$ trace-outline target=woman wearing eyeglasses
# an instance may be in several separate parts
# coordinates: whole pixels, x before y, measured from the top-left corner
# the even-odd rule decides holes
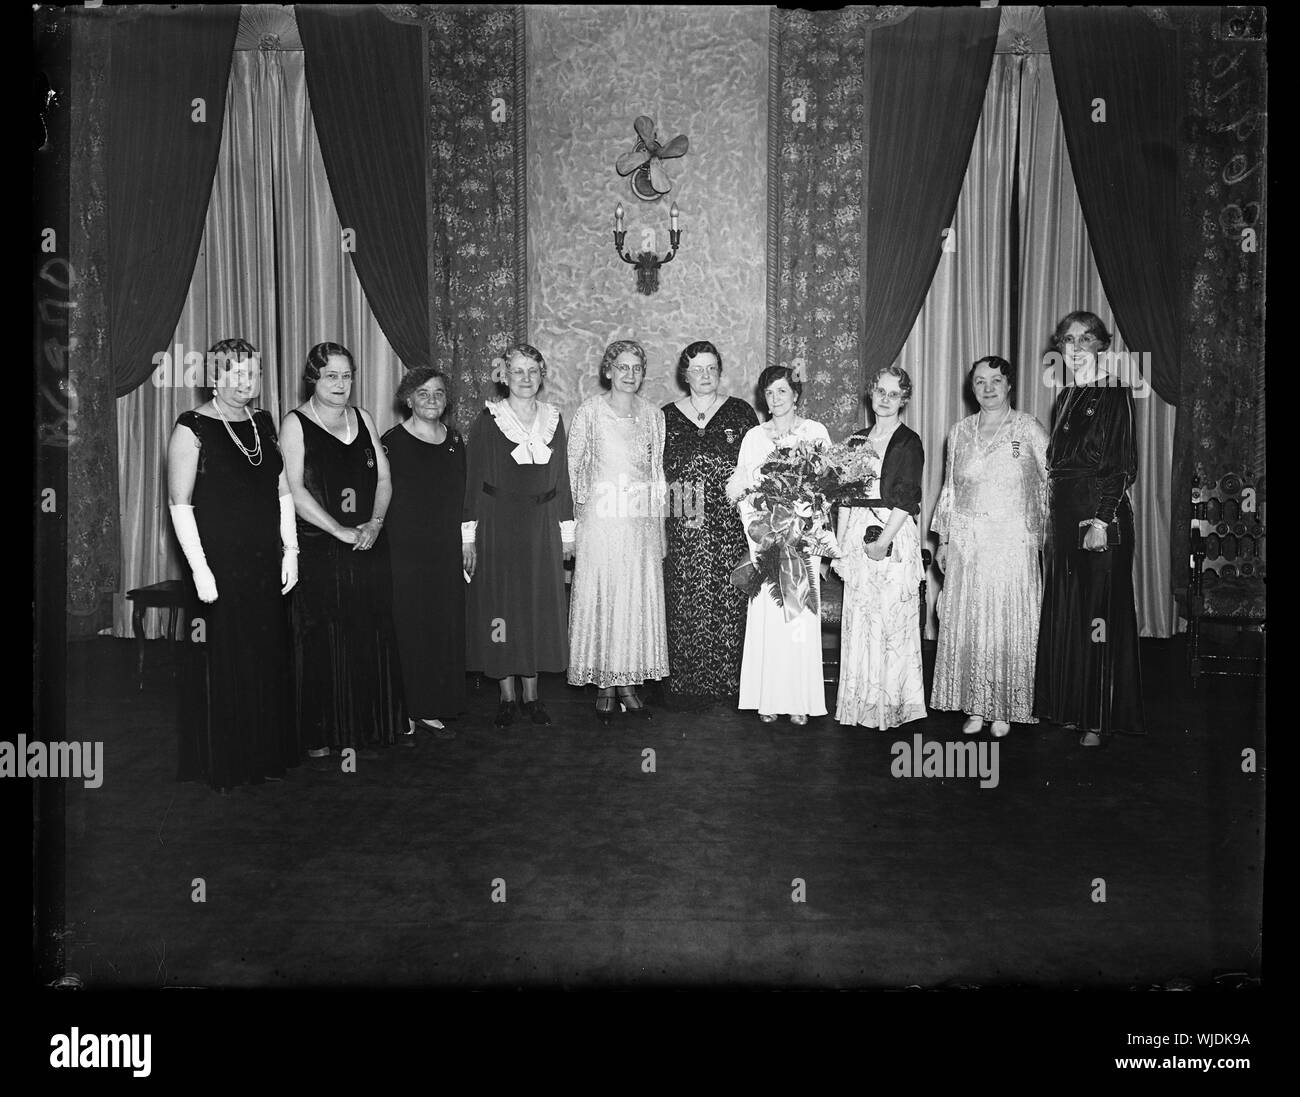
[[[1037,653],[1035,710],[1039,717],[1081,733],[1080,746],[1101,747],[1107,734],[1121,730],[1140,734],[1144,729],[1137,624],[1133,591],[1134,521],[1128,490],[1138,475],[1132,397],[1126,378],[1116,376],[1107,352],[1112,337],[1101,320],[1092,312],[1074,311],[1059,321],[1051,343],[1072,377],[1057,399],[1047,457],[1049,467],[1050,523],[1044,557],[1044,595]]]
[[[877,477],[867,495],[842,499],[837,522],[837,538],[842,555],[831,564],[844,580],[840,673],[836,718],[840,724],[884,730],[926,717],[921,648],[919,587],[924,575],[917,519],[922,495],[923,448],[919,436],[902,422],[900,413],[912,396],[912,383],[905,369],[892,365],[878,369],[868,388],[875,424],[852,434],[850,444],[870,446]]]
[[[552,723],[538,694],[538,672],[562,672],[568,665],[568,615],[563,562],[574,554],[574,532],[565,429],[558,407],[538,398],[547,372],[541,351],[525,343],[510,348],[492,374],[502,398],[488,403],[470,432],[462,533],[463,567],[471,581],[467,593],[467,667],[499,680],[500,702],[494,725],[502,729],[513,724],[519,703],[515,680],[518,676],[522,689],[522,713],[536,726]]]
[[[1014,369],[1006,359],[992,355],[975,361],[967,377],[981,410],[954,425],[947,438],[948,470],[931,525],[940,540],[936,559],[945,577],[939,608],[940,625],[930,708],[968,713],[962,732],[976,735],[989,720],[993,737],[1007,736],[1012,722],[1037,723],[1033,713],[1035,661],[1042,593],[1039,553],[1045,521],[1047,433],[1034,417],[1011,407]]]
[[[756,413],[745,401],[720,393],[721,354],[711,342],[697,340],[680,352],[676,379],[688,395],[663,407],[666,424],[664,470],[669,486],[669,513],[664,517],[668,548],[664,568],[670,674],[668,691],[674,704],[686,707],[737,695],[747,604],[744,594],[729,581],[732,567],[748,546],[737,512],[725,496],[725,486],[735,468],[742,438],[756,423]]]
[[[647,720],[651,715],[635,688],[647,679],[663,679],[669,672],[662,564],[666,548],[662,514],[666,492],[663,469],[665,414],[638,395],[647,369],[644,349],[632,340],[617,340],[607,347],[600,365],[600,382],[606,392],[586,399],[575,414],[569,442],[569,467],[577,526],[577,547],[571,595],[569,684],[597,686],[596,715],[608,727],[616,709]]]

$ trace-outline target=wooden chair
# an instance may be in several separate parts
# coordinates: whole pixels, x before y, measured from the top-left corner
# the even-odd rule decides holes
[[[1187,625],[1188,668],[1193,684],[1203,675],[1263,676],[1266,635],[1266,530],[1264,502],[1257,493],[1256,484],[1230,472],[1208,486],[1193,478],[1188,587],[1175,593]],[[1243,632],[1257,633],[1260,638],[1258,655],[1208,653],[1202,648],[1202,626],[1209,621],[1235,627],[1239,645]]]

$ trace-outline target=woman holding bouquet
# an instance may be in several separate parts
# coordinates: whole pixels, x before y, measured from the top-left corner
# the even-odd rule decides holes
[[[805,605],[791,608],[778,604],[770,581],[764,579],[761,590],[749,601],[740,678],[739,710],[757,710],[763,723],[773,723],[780,714],[789,714],[792,724],[805,726],[809,715],[825,715],[820,616]],[[777,447],[790,448],[801,442],[830,446],[829,434],[823,425],[797,414],[803,390],[802,379],[786,366],[770,366],[761,373],[758,386],[770,419],[748,430],[741,444],[736,470],[727,486],[728,496],[738,501],[741,519],[748,538],[751,564],[758,562],[764,516],[744,493],[760,484],[763,464]],[[815,596],[819,591],[819,574],[808,556],[806,574]]]
[[[891,365],[878,369],[867,390],[876,421],[873,427],[855,432],[848,443],[868,446],[868,494],[842,496],[837,529],[842,556],[831,564],[845,582],[842,623],[841,672],[835,719],[842,724],[885,730],[926,716],[919,622],[919,587],[924,575],[917,519],[920,507],[923,448],[919,436],[901,422],[900,413],[912,394],[911,378],[903,368]]]

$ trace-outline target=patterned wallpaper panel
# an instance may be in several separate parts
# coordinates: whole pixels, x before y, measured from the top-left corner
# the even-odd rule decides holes
[[[765,361],[766,121],[769,13],[767,8],[530,6],[526,10],[528,53],[527,119],[529,336],[547,358],[549,396],[569,420],[582,400],[599,390],[597,370],[603,348],[615,338],[635,338],[645,346],[650,362],[642,395],[659,405],[681,395],[673,379],[677,355],[691,340],[710,339],[724,357],[723,392],[750,400]],[[613,168],[617,157],[635,147],[634,119],[643,113],[656,120],[660,142],[685,133],[691,142],[686,156],[664,162],[673,190],[658,202],[641,202]],[[635,255],[644,228],[654,229],[658,254],[668,251],[669,208],[675,199],[681,209],[682,245],[677,258],[661,270],[660,292],[648,297],[637,293],[634,268],[617,258],[612,237],[615,204],[621,201],[626,212],[626,248]]]

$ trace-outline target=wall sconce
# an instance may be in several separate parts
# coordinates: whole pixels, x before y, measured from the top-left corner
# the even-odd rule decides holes
[[[659,290],[659,268],[673,260],[680,246],[679,209],[674,201],[670,211],[670,251],[661,259],[653,251],[643,250],[634,258],[624,251],[626,232],[624,225],[624,210],[621,202],[616,206],[614,236],[616,250],[622,260],[636,268],[636,283],[638,292],[648,296]]]

